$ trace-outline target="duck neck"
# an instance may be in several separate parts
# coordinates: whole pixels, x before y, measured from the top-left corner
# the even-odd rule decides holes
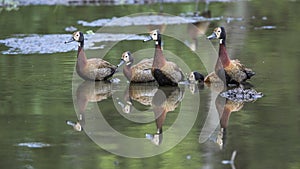
[[[81,67],[86,65],[87,64],[87,60],[84,50],[84,42],[80,42],[79,46],[78,46],[77,61],[77,66]]]
[[[127,79],[130,81],[132,76],[131,65],[131,64],[126,65],[128,64],[126,64],[123,68],[123,72]]]
[[[164,63],[165,65],[166,60],[164,56],[163,55],[161,44],[161,40],[157,40],[159,41],[155,41],[155,51],[154,55],[153,66],[151,66],[155,68],[159,68],[163,67]]]
[[[225,39],[221,39],[220,41],[219,50],[219,58],[224,68],[228,66],[229,66],[230,62],[230,59],[227,53],[225,42]]]

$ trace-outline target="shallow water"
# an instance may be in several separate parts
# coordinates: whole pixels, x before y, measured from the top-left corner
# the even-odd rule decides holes
[[[255,90],[263,93],[263,97],[253,102],[246,102],[242,104],[235,104],[220,97],[217,91],[206,86],[202,88],[181,84],[179,88],[165,89],[159,88],[154,85],[129,85],[120,71],[113,78],[121,80],[113,83],[92,83],[84,82],[73,73],[76,57],[76,43],[66,45],[62,43],[71,37],[71,33],[65,30],[72,26],[85,33],[88,41],[93,42],[86,52],[88,56],[100,56],[114,64],[118,64],[122,52],[129,50],[135,54],[137,60],[153,56],[152,43],[141,43],[147,28],[129,29],[114,27],[106,28],[83,26],[78,21],[92,22],[101,19],[112,19],[143,12],[154,12],[159,10],[159,4],[145,5],[111,6],[27,6],[11,12],[1,11],[0,16],[0,70],[1,78],[0,105],[1,141],[0,164],[1,168],[184,168],[232,168],[229,164],[222,164],[222,160],[230,160],[232,153],[236,149],[235,168],[300,168],[299,157],[300,152],[299,139],[300,128],[299,123],[299,91],[300,82],[298,78],[299,62],[296,33],[299,28],[297,11],[300,6],[297,1],[252,1],[250,2],[212,2],[209,6],[213,18],[210,22],[206,35],[210,34],[215,26],[223,25],[227,31],[227,47],[231,58],[236,58],[256,72],[251,82]],[[191,39],[185,29],[181,29],[184,24],[178,24],[164,27],[164,51],[168,58],[177,62],[187,74],[192,70],[197,70],[206,74],[210,72],[205,63],[210,63],[210,59],[206,59],[211,54],[215,55],[216,51],[206,52],[219,46],[217,41],[207,42],[204,37],[199,36],[196,45]],[[163,136],[159,145],[155,145],[153,138],[156,131],[155,114],[153,106],[159,107],[160,102],[169,103],[170,110],[163,124]],[[164,4],[164,13],[180,16],[192,12],[195,8],[194,3]],[[232,112],[228,121],[224,118],[221,125],[227,129],[222,139],[218,139],[220,135],[218,105],[224,103],[235,106],[237,112]],[[135,38],[125,41],[121,35],[116,35],[116,41],[102,40],[91,32],[100,33],[104,31],[111,33],[133,33]],[[119,138],[105,126],[106,122],[117,132],[132,138],[140,138],[141,142]],[[78,132],[66,124],[65,120],[80,121],[84,131]],[[22,50],[15,49],[5,44],[13,42]],[[141,154],[147,158],[129,158],[124,156],[141,156]],[[172,35],[177,29],[182,31],[176,35]],[[200,9],[204,9],[205,4],[199,3]],[[201,54],[200,60],[193,50]],[[179,104],[170,104],[179,99]],[[221,147],[216,143],[224,142]],[[150,102],[153,98],[159,102]],[[272,8],[267,7],[272,2]],[[124,155],[119,156],[112,153]],[[206,126],[211,126],[214,130]]]

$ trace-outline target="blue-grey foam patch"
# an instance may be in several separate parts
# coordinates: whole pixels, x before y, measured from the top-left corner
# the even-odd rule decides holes
[[[45,35],[31,34],[29,35],[19,34],[7,39],[0,40],[0,42],[10,49],[0,52],[3,54],[47,54],[64,52],[68,52],[76,49],[77,43],[72,43],[64,44],[65,41],[70,39],[73,36],[70,34],[51,34]],[[95,43],[102,42],[114,41],[131,40],[141,40],[145,39],[145,36],[136,35],[132,34],[121,34],[99,33],[94,34],[89,34],[85,35],[86,40],[85,47],[87,49],[100,49],[105,47],[103,44],[99,46],[95,46]]]
[[[189,17],[183,16],[174,16],[154,15],[144,15],[140,16],[124,17],[120,18],[114,17],[110,19],[100,19],[89,22],[81,20],[77,21],[78,24],[89,27],[110,26],[116,26],[123,27],[127,26],[148,25],[166,25],[179,24],[183,24],[192,23],[200,21],[207,21],[218,20],[221,18],[207,18],[199,16],[198,17],[188,16]]]
[[[20,143],[16,145],[22,147],[35,148],[39,148],[50,147],[51,145],[46,143],[38,142],[23,142],[25,143]]]
[[[275,26],[269,25],[271,26],[266,26],[254,27],[255,30],[272,30],[278,28]]]

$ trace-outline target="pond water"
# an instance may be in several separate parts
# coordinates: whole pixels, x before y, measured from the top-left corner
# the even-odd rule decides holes
[[[300,137],[299,92],[300,82],[298,73],[300,60],[298,56],[300,51],[297,47],[297,33],[300,28],[297,12],[300,6],[299,1],[254,0],[245,2],[211,2],[208,7],[212,15],[210,19],[196,18],[209,24],[208,29],[204,29],[206,35],[210,34],[215,27],[222,25],[227,29],[227,47],[231,58],[236,58],[257,73],[251,80],[254,90],[263,93],[263,97],[253,102],[234,102],[221,97],[218,90],[207,86],[202,87],[180,84],[178,88],[158,88],[155,84],[143,85],[129,85],[121,72],[116,73],[112,83],[95,83],[82,81],[74,72],[76,60],[76,43],[64,44],[71,36],[71,32],[76,29],[85,33],[87,40],[86,55],[94,57],[100,56],[114,64],[118,64],[122,53],[127,50],[132,51],[138,60],[153,56],[153,43],[142,43],[145,33],[154,27],[163,28],[164,51],[167,58],[179,64],[186,74],[195,69],[206,75],[213,69],[205,64],[210,62],[209,55],[216,55],[217,41],[208,42],[204,36],[197,36],[195,42],[187,30],[189,22],[170,25],[141,25],[101,27],[90,23],[114,22],[127,15],[134,17],[159,11],[159,4],[143,5],[91,6],[31,6],[21,7],[16,11],[0,11],[0,87],[0,111],[1,135],[0,168],[22,168],[26,169],[43,168],[168,168],[256,168],[300,168]],[[187,15],[195,10],[195,3],[167,3],[162,5],[165,15],[183,16],[187,19],[196,19]],[[79,132],[66,124],[66,120],[79,122],[83,130]],[[218,112],[221,104],[232,108],[220,116]],[[159,125],[163,125],[163,135],[155,134]],[[166,117],[160,116],[162,106],[168,113]],[[236,150],[234,164],[228,161]],[[199,9],[205,9],[205,3],[199,2]],[[128,19],[123,22],[134,22]]]

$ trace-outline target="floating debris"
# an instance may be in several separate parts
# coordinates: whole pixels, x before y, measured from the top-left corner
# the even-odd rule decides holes
[[[262,26],[258,27],[254,27],[255,30],[263,30],[263,29],[267,30],[276,29],[276,26]]]
[[[247,89],[237,88],[233,88],[235,89],[228,90],[221,93],[220,96],[226,98],[235,102],[251,102],[256,100],[264,96],[263,95],[261,92],[259,92],[255,91],[257,90],[251,89]]]
[[[140,16],[136,16],[128,17],[127,16],[119,18],[115,17],[111,19],[100,19],[90,22],[85,21],[81,20],[77,21],[78,24],[85,26],[91,27],[112,26],[131,26],[136,25],[134,26],[141,25],[164,25],[179,24],[183,24],[192,23],[200,21],[207,21],[220,20],[220,18],[219,17],[213,18],[207,18],[199,16],[197,17],[188,17],[174,16],[154,15],[144,15]]]
[[[36,54],[34,53],[43,54],[48,54],[62,52],[68,52],[76,49],[75,45],[71,43],[69,44],[64,44],[64,40],[70,39],[71,35],[69,34],[55,34],[41,35],[33,34],[27,35],[19,34],[14,37],[5,39],[0,41],[0,42],[6,46],[10,48],[5,51],[1,51],[2,54]],[[114,41],[131,40],[144,40],[146,36],[142,36],[133,34],[121,34],[99,33],[92,34],[86,34],[87,41],[85,45],[86,49],[101,49],[105,47],[103,45],[95,46],[95,43],[102,42]]]
[[[191,155],[187,155],[186,158],[188,160],[189,160],[193,157]]]
[[[68,27],[67,28],[66,26],[65,31],[69,32],[73,32],[79,29],[75,28],[77,27],[70,26]]]
[[[236,17],[228,17],[227,16],[226,21],[228,24],[233,21],[243,21],[243,18],[239,17],[235,18]]]
[[[20,143],[16,145],[22,147],[35,148],[39,148],[50,147],[50,144],[39,142],[29,142],[25,143]]]
[[[264,17],[263,15],[262,20],[267,20],[268,19],[265,15]]]

